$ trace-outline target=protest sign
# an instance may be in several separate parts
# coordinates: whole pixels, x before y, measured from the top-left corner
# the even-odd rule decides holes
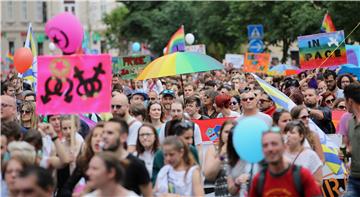
[[[113,73],[117,73],[121,74],[121,78],[124,79],[132,79],[136,78],[139,73],[151,62],[151,57],[148,55],[138,55],[136,56],[113,57],[112,59],[113,67]]]
[[[298,42],[300,58],[300,65],[302,69],[312,69],[324,67],[335,66],[347,63],[347,58],[346,53],[345,42],[343,42],[344,38],[344,31],[337,31],[335,32],[318,34],[303,36],[298,37]]]
[[[345,192],[346,184],[346,179],[339,179],[331,178],[329,179],[324,179],[323,181],[322,190],[323,196],[332,197],[342,196]]]
[[[244,62],[244,55],[236,54],[226,54],[225,57],[225,59],[227,63],[231,63],[232,64],[234,68],[241,68],[243,66]]]
[[[204,54],[206,54],[206,46],[204,44],[200,44],[198,45],[193,45],[185,46],[185,51],[196,52]]]
[[[213,142],[217,142],[219,139],[220,130],[222,125],[225,121],[229,119],[234,119],[232,118],[214,118],[216,119],[198,120],[193,119],[192,121],[197,124],[199,125],[201,133],[202,140],[204,143]]]
[[[268,53],[246,53],[245,55],[244,66],[243,70],[246,72],[267,73],[269,69],[270,59],[270,54]]]
[[[110,111],[111,81],[111,59],[110,55],[83,55],[61,56],[42,56],[38,57],[38,78],[36,108],[38,114],[64,114],[85,113],[92,112],[97,113]]]

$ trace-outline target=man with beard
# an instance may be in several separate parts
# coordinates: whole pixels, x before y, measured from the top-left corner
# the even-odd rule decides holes
[[[313,120],[315,124],[327,134],[334,134],[335,132],[335,128],[332,122],[332,115],[331,110],[327,107],[322,107],[318,106],[319,96],[317,96],[316,91],[315,89],[311,88],[305,90],[304,95],[304,102],[306,106],[308,109],[311,120]]]
[[[112,96],[111,103],[111,108],[113,117],[117,117],[121,118],[125,120],[129,126],[129,132],[128,137],[126,141],[127,146],[127,150],[131,153],[135,151],[136,143],[137,142],[138,130],[142,124],[141,122],[137,120],[132,116],[130,115],[129,110],[129,102],[127,96],[123,94],[120,94],[113,97]]]
[[[265,161],[269,165],[260,172],[256,174],[251,184],[250,197],[259,196],[300,196],[313,197],[322,196],[321,191],[310,171],[304,168],[290,164],[287,159],[284,158],[285,144],[280,133],[278,132],[265,132],[262,137],[262,150],[265,157]]]
[[[164,118],[163,120],[164,122],[170,120],[171,118],[170,112],[171,110],[171,104],[174,102],[175,98],[175,94],[173,90],[169,90],[167,89],[161,92],[162,97],[161,100],[161,105],[163,106],[164,110]]]
[[[343,90],[339,89],[336,84],[336,79],[337,75],[336,75],[335,71],[330,70],[326,70],[323,75],[325,79],[326,84],[329,91],[331,91],[335,96],[336,94],[336,98],[344,98],[344,95]]]
[[[103,144],[103,150],[113,152],[119,156],[119,160],[126,159],[127,165],[123,167],[125,167],[125,178],[123,183],[124,187],[135,192],[139,195],[143,195],[145,197],[152,196],[152,185],[150,179],[149,174],[145,166],[144,162],[131,154],[124,148],[123,144],[128,138],[129,128],[127,122],[119,117],[111,118],[108,122],[105,122],[102,136]]]
[[[260,111],[272,117],[275,111],[276,111],[276,107],[273,101],[267,94],[263,92],[260,97],[258,105],[259,105],[259,107]]]

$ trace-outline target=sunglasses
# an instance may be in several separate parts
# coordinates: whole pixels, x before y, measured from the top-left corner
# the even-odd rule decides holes
[[[29,114],[33,111],[29,110],[20,110],[20,114],[25,114],[23,113],[28,114]]]
[[[266,102],[270,102],[270,100],[260,99],[259,102],[262,103]]]
[[[115,110],[118,109],[122,108],[122,105],[111,105],[111,108]]]
[[[229,103],[231,104],[229,105],[237,105],[238,103],[234,101]]]
[[[301,120],[305,120],[309,119],[309,116],[307,115],[302,116],[300,118]]]
[[[330,104],[334,102],[336,100],[334,99],[328,99],[330,100],[325,100],[325,103]]]
[[[242,98],[241,100],[244,102],[248,101],[252,101],[256,98],[254,97],[250,97],[246,98]]]
[[[341,110],[346,110],[347,109],[346,106],[345,106],[340,105],[336,107]]]

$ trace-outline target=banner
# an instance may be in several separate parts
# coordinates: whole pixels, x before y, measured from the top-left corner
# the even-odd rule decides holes
[[[110,112],[111,86],[111,62],[110,55],[104,54],[102,55],[82,55],[60,56],[38,56],[38,83],[37,90],[36,109],[38,114],[65,114]]]
[[[231,119],[235,119],[233,118],[214,118],[216,119],[198,120],[191,120],[195,123],[199,125],[203,142],[217,142],[219,139],[220,130],[222,125],[226,120]]]
[[[113,68],[113,73],[120,73],[123,80],[124,79],[132,79],[136,78],[139,73],[151,62],[151,57],[148,55],[142,55],[138,56],[139,55],[135,56],[115,57],[112,58]]]
[[[198,45],[193,45],[185,46],[185,51],[196,52],[204,54],[206,54],[206,46],[204,44],[200,44]]]
[[[336,31],[336,32],[316,34],[312,35],[298,37],[298,41],[300,60],[300,65],[302,69],[312,69],[324,67],[335,66],[347,63],[347,58],[346,53],[345,42],[343,42],[344,38],[344,31]]]
[[[246,53],[245,56],[244,65],[244,69],[243,67],[244,72],[249,72],[264,73],[268,72],[269,68],[270,60],[270,53]]]
[[[352,64],[356,66],[360,67],[360,46],[358,45],[346,45],[346,49],[347,61],[348,64]]]

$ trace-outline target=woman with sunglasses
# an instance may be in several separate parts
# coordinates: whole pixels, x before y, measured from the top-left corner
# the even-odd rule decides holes
[[[189,148],[187,144],[182,138],[175,136],[169,136],[164,140],[163,147],[164,154],[166,166],[162,167],[157,177],[155,187],[155,194],[175,194],[183,196],[204,196],[204,192],[202,182],[200,167],[196,163],[193,157],[190,152]]]
[[[298,120],[302,121],[307,128],[308,128],[305,133],[304,135],[306,140],[304,144],[305,147],[309,147],[313,149],[317,154],[321,160],[322,161],[324,162],[325,160],[323,151],[321,146],[320,139],[318,134],[310,130],[309,123],[310,120],[308,110],[305,106],[295,106],[291,111],[290,113],[292,117],[293,120]]]
[[[214,105],[215,101],[215,97],[219,94],[218,92],[211,89],[207,90],[206,89],[204,99],[202,103],[203,103],[203,107],[201,111],[202,111],[201,115],[204,115],[210,118],[210,119],[215,118],[217,117],[218,113],[215,108]]]
[[[240,96],[238,95],[234,95],[231,97],[230,104],[230,108],[231,110],[236,112],[240,114],[241,114],[240,100]]]
[[[335,100],[333,104],[333,109],[336,110],[343,111],[347,111],[345,99],[343,98],[339,98]]]
[[[159,146],[159,140],[157,132],[155,128],[151,124],[145,123],[139,128],[136,146],[136,152],[133,153],[133,155],[137,156],[137,157],[145,162],[146,168],[148,171],[151,178],[152,175],[153,163],[156,151],[158,150]]]
[[[333,103],[334,103],[336,98],[334,94],[332,92],[328,91],[326,92],[321,95],[322,99],[320,105],[322,107],[327,107],[331,109],[333,109]]]
[[[95,125],[90,131],[85,140],[80,153],[76,160],[76,166],[74,170],[71,174],[67,179],[63,187],[58,191],[58,195],[56,196],[71,196],[75,187],[79,181],[83,178],[88,179],[88,178],[85,173],[89,166],[89,163],[91,159],[94,155],[96,155],[102,151],[101,143],[103,131],[103,128],[104,124],[100,122]],[[90,188],[84,188],[86,189],[84,190],[88,189]]]
[[[287,124],[284,130],[285,132],[285,141],[287,148],[285,152],[285,156],[290,160],[292,164],[298,165],[306,168],[311,171],[313,175],[319,186],[322,186],[322,162],[316,153],[312,149],[304,147],[305,136],[307,132],[307,128],[303,122],[299,120],[295,120],[297,121],[292,121]]]
[[[239,117],[240,115],[239,113],[231,110],[230,108],[230,104],[231,98],[229,95],[225,94],[221,94],[215,97],[215,105],[216,111],[220,114],[218,114],[217,118],[232,117]]]
[[[27,102],[25,101],[21,104],[20,109],[20,120],[21,126],[27,130],[31,129],[35,129],[37,126],[38,118],[35,112],[35,107],[36,107],[34,102]]]
[[[145,119],[145,121],[151,123],[154,128],[155,126],[155,128],[158,134],[160,132],[160,128],[163,126],[164,122],[162,121],[163,119],[164,114],[163,111],[163,106],[158,102],[150,102],[147,108],[147,116]]]
[[[215,196],[228,196],[230,195],[228,191],[227,184],[226,174],[228,166],[227,151],[228,137],[229,133],[236,123],[232,120],[226,120],[223,124],[220,130],[219,139],[218,143],[208,147],[206,154],[204,165],[204,173],[206,180],[210,181],[214,181],[215,189]]]

